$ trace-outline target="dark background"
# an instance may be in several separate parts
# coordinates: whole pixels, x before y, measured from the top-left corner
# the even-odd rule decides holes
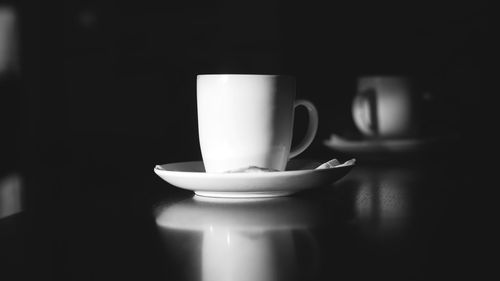
[[[2,78],[2,170],[33,170],[36,165],[57,168],[75,165],[72,177],[86,178],[89,171],[98,177],[112,171],[123,176],[151,170],[154,164],[200,159],[197,135],[196,96],[195,87],[196,75],[202,73],[282,73],[297,76],[298,97],[308,99],[317,105],[320,115],[319,131],[313,146],[302,156],[309,157],[321,152],[322,142],[332,133],[355,134],[350,109],[357,76],[368,74],[399,74],[415,76],[433,95],[433,100],[426,113],[426,135],[458,133],[469,147],[456,152],[468,157],[477,157],[479,144],[489,135],[482,118],[482,105],[490,103],[484,88],[483,66],[488,58],[487,49],[488,29],[487,2],[477,1],[458,2],[428,1],[340,1],[332,3],[269,0],[265,1],[75,1],[53,2],[24,0],[2,2],[16,8],[19,20],[21,70]],[[303,131],[305,115],[299,111],[296,120],[298,137]],[[34,202],[46,192],[30,191]]]
[[[318,107],[320,118],[318,135],[310,148],[301,157],[333,158],[337,155],[323,147],[322,142],[333,133],[356,135],[350,111],[357,76],[368,74],[403,74],[418,78],[434,98],[426,110],[426,135],[459,135],[459,142],[450,148],[456,162],[477,163],[492,152],[486,142],[492,131],[492,122],[485,118],[486,106],[492,103],[484,78],[486,61],[490,60],[488,5],[486,1],[315,1],[152,1],[27,1],[0,0],[0,4],[13,6],[18,14],[20,43],[20,69],[0,77],[0,176],[12,172],[20,173],[25,187],[24,209],[35,210],[34,224],[28,231],[38,238],[25,248],[33,247],[38,254],[30,257],[41,273],[57,268],[76,274],[84,257],[78,257],[81,252],[92,258],[97,254],[85,249],[94,241],[114,241],[117,252],[123,251],[120,243],[129,243],[133,232],[124,238],[108,237],[81,242],[62,244],[59,239],[84,236],[92,232],[84,227],[117,228],[129,220],[141,221],[136,211],[147,212],[147,204],[165,185],[152,171],[155,164],[201,159],[197,135],[196,96],[196,75],[203,73],[275,73],[296,75],[299,98],[309,99]],[[296,120],[298,138],[303,131],[305,116],[299,111]],[[76,217],[87,222],[72,221],[69,231],[62,222],[72,220]],[[133,248],[136,254],[148,254],[143,248]],[[104,265],[107,257],[101,256]]]

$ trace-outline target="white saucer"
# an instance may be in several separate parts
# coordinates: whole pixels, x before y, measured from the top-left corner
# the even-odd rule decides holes
[[[399,139],[361,140],[349,140],[333,133],[329,138],[323,142],[325,146],[338,151],[357,154],[358,153],[398,153],[418,151],[426,148],[438,142],[441,138],[427,138],[419,139],[415,138]]]
[[[180,188],[190,190],[201,196],[216,197],[245,198],[286,196],[300,191],[322,186],[333,183],[347,174],[355,164],[353,163],[325,169],[313,169],[321,164],[320,162],[301,160],[291,160],[287,167],[287,171],[278,172],[246,173],[205,173],[202,161],[171,163],[170,164],[158,165],[154,168],[154,172],[164,180],[171,184]]]

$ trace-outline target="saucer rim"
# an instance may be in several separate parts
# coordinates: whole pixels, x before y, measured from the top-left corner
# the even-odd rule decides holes
[[[333,183],[345,176],[357,164],[353,163],[346,165],[336,167],[321,169],[309,169],[262,173],[209,173],[197,171],[178,171],[166,169],[163,166],[170,165],[177,165],[181,164],[188,165],[199,164],[203,161],[187,161],[185,162],[177,162],[159,165],[155,165],[154,171],[158,176],[171,185],[183,189],[192,191],[200,196],[235,198],[277,197],[288,196],[299,191],[311,189],[319,185],[325,185]]]
[[[227,173],[212,173],[197,171],[184,171],[170,170],[163,168],[163,166],[170,165],[174,165],[194,163],[204,163],[200,160],[198,161],[189,161],[175,162],[155,165],[154,171],[163,171],[171,173],[182,174],[190,174],[203,175],[204,177],[211,176],[219,176],[231,178],[252,177],[275,177],[281,175],[288,175],[292,176],[295,175],[299,175],[305,172],[309,173],[312,172],[323,172],[328,171],[334,169],[340,169],[348,167],[355,166],[355,163],[349,163],[347,164],[343,163],[339,165],[332,167],[321,169],[309,169],[289,170],[281,171],[265,172],[247,173],[243,172]]]

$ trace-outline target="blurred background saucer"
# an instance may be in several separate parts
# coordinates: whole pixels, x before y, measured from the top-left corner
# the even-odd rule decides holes
[[[437,152],[446,152],[445,147],[455,142],[453,141],[459,138],[456,136],[433,136],[418,138],[384,139],[352,138],[345,137],[337,134],[331,134],[329,139],[324,140],[323,144],[328,148],[340,153],[363,159],[375,159],[379,160],[388,159],[393,159],[399,157],[405,157],[409,155],[414,155],[423,156]]]

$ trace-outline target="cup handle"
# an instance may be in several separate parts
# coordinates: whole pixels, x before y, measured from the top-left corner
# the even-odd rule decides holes
[[[364,90],[357,94],[353,101],[352,108],[352,112],[355,123],[358,127],[361,132],[367,135],[374,135],[378,133],[378,126],[376,108],[376,93],[374,89],[370,88]]]
[[[304,100],[297,100],[294,104],[294,110],[299,106],[305,106],[308,112],[308,128],[305,136],[301,142],[295,147],[290,150],[289,159],[294,157],[298,155],[308,148],[314,139],[317,131],[318,125],[318,112],[314,105],[310,101]]]

